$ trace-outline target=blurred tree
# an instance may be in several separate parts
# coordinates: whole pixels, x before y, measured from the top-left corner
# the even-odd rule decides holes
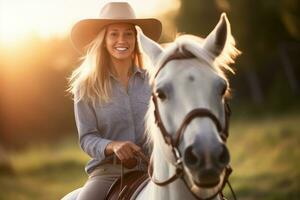
[[[14,170],[8,155],[6,150],[5,150],[1,144],[0,145],[0,175],[3,174],[10,175],[14,174]]]
[[[54,38],[47,40],[42,40],[37,37],[32,37],[31,40],[25,41],[17,47],[6,49],[4,59],[0,61],[3,65],[3,71],[5,74],[1,101],[5,105],[2,109],[5,123],[4,131],[0,134],[5,146],[23,146],[37,140],[46,140],[48,141],[55,140],[60,136],[75,131],[72,101],[70,96],[67,96],[67,78],[70,74],[72,69],[77,63],[74,52],[67,39]]]
[[[298,0],[281,0],[280,8],[280,12],[281,18],[286,28],[290,35],[299,41],[300,39],[300,1]]]
[[[300,12],[298,0],[268,0],[264,1],[256,0],[245,0],[241,1],[227,0],[193,0],[185,1],[181,0],[182,5],[177,18],[177,23],[179,31],[198,35],[203,34],[206,36],[217,22],[219,17],[222,12],[226,12],[232,25],[232,31],[238,44],[238,48],[242,50],[243,54],[238,60],[238,71],[239,75],[234,82],[242,83],[246,82],[247,86],[243,84],[235,84],[234,87],[247,99],[247,92],[249,90],[253,101],[261,104],[264,100],[268,90],[272,90],[272,82],[276,81],[271,77],[276,73],[281,73],[280,67],[284,68],[284,73],[289,81],[291,86],[290,88],[298,88],[292,85],[298,85],[297,77],[298,75],[293,64],[288,64],[290,56],[285,56],[289,52],[285,49],[282,57],[272,70],[266,68],[267,64],[271,60],[277,60],[279,49],[282,43],[287,44],[299,42],[299,18]],[[278,98],[280,98],[280,91],[278,91]]]
[[[3,136],[4,130],[4,125],[3,106],[4,106],[3,101],[3,75],[4,77],[3,70],[3,63],[2,65],[3,57],[1,53],[2,52],[3,52],[1,48],[0,49],[0,89],[1,93],[0,98],[0,174],[13,174],[13,168],[11,162],[8,157],[5,149],[4,148],[4,144],[3,146],[4,140]]]

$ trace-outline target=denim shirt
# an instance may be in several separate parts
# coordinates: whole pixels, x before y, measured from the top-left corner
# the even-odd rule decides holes
[[[144,134],[145,128],[144,118],[147,110],[151,94],[151,91],[149,83],[149,78],[145,70],[135,67],[134,66],[133,74],[130,78],[128,84],[128,90],[111,74],[112,88],[111,100],[107,103],[98,103],[94,106],[86,101],[81,100],[74,104],[75,119],[79,136],[80,147],[92,158],[85,167],[86,173],[91,173],[93,169],[103,163],[108,159],[112,159],[112,156],[105,156],[104,152],[107,144],[114,140],[125,141],[131,141],[144,149],[145,138]]]

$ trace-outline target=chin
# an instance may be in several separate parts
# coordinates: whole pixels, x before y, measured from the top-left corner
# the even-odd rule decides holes
[[[132,52],[126,51],[128,52],[120,52],[122,53],[118,52],[112,52],[111,55],[114,59],[121,60],[133,59],[132,58],[133,52]]]
[[[225,170],[217,177],[205,180],[200,181],[195,179],[195,177],[194,175],[193,177],[191,173],[187,173],[187,174],[185,177],[185,181],[188,186],[194,195],[200,198],[206,199],[207,198],[214,196],[215,194],[217,195],[218,193],[222,188],[225,175]]]

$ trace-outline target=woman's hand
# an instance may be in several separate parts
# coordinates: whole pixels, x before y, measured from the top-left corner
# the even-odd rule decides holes
[[[113,141],[106,146],[105,153],[106,155],[110,155],[114,153],[122,162],[125,162],[129,160],[134,158],[137,154],[136,152],[142,152],[141,148],[135,144],[129,141]]]

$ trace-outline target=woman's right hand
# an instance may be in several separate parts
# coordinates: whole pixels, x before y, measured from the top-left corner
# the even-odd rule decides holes
[[[105,153],[106,155],[110,155],[114,153],[122,162],[125,162],[129,160],[134,158],[137,154],[136,152],[142,152],[141,148],[135,144],[129,141],[113,141],[106,146]]]

